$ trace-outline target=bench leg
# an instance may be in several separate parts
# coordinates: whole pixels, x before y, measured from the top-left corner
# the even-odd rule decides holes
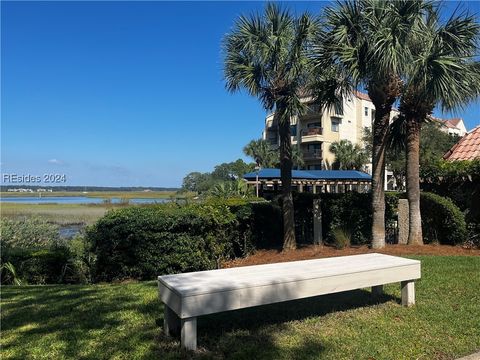
[[[414,282],[413,280],[411,281],[405,281],[401,282],[401,295],[402,305],[405,306],[411,306],[415,304],[415,289]]]
[[[173,310],[170,308],[165,304],[164,305],[164,332],[167,336],[171,336],[178,335],[180,331],[180,320]]]
[[[196,350],[197,346],[197,321],[196,317],[181,319],[181,344],[185,349],[190,350]]]
[[[373,286],[372,289],[372,295],[376,297],[381,296],[383,293],[383,285],[379,285],[377,286]]]

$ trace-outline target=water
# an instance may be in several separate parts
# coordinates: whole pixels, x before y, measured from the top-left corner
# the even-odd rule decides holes
[[[80,234],[85,227],[85,225],[64,225],[59,228],[59,234],[61,238],[70,239],[74,238],[75,236]]]
[[[7,203],[43,204],[49,203],[62,204],[100,204],[104,203],[105,199],[101,198],[88,197],[84,196],[75,196],[57,197],[53,196],[49,197],[38,197],[32,196],[30,197],[9,197],[1,198],[0,202]],[[162,203],[170,201],[170,199],[154,198],[134,198],[128,200],[130,204],[145,204]],[[112,204],[122,203],[122,199],[118,198],[111,198],[110,200]]]

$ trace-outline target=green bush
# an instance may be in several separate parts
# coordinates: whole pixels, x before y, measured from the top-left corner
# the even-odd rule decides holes
[[[467,239],[467,227],[464,214],[460,210],[450,199],[431,193],[421,193],[422,230],[425,243],[436,242],[443,244],[448,244],[453,245],[461,243]]]
[[[24,283],[33,284],[43,284],[64,283],[71,271],[68,267],[68,263],[71,258],[70,250],[65,246],[57,246],[50,248],[41,249],[7,248],[2,253],[2,264],[10,263],[16,271],[16,277]],[[2,269],[2,280],[5,279],[7,283],[11,283],[9,280],[10,276]]]
[[[25,217],[18,219],[0,218],[1,230],[1,239],[2,247],[8,246],[11,247],[28,248],[49,246],[58,242],[59,238],[58,226],[50,223],[42,219],[34,217]]]
[[[96,281],[108,281],[127,278],[152,279],[161,274],[212,269],[217,267],[222,259],[233,256],[233,237],[237,234],[231,230],[236,226],[235,217],[226,206],[215,206],[207,204],[178,206],[174,204],[143,207],[132,207],[110,211],[93,226],[87,230],[87,238],[96,257],[94,269],[94,277]]]
[[[430,192],[450,198],[460,209],[466,216],[466,220],[470,228],[480,227],[480,206],[477,205],[480,203],[480,159],[468,161],[440,161],[421,168],[421,176],[422,180],[421,185],[423,191]]]

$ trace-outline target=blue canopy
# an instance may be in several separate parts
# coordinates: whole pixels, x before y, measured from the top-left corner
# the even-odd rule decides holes
[[[352,170],[292,170],[292,179],[322,180],[354,180],[371,181],[371,175],[360,171]],[[266,168],[258,171],[258,179],[280,179],[280,169]],[[252,172],[244,175],[244,180],[256,180],[257,172]]]

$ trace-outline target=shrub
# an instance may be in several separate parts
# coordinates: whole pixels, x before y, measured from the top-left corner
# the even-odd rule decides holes
[[[334,239],[335,247],[338,249],[344,249],[345,247],[349,247],[351,243],[351,236],[352,236],[351,232],[347,228],[343,228],[339,227],[340,228],[333,228],[331,232]]]
[[[87,238],[96,257],[94,272],[95,281],[106,281],[128,278],[151,279],[158,275],[180,272],[212,269],[218,266],[222,259],[233,255],[232,235],[236,224],[234,216],[226,206],[213,206],[208,204],[179,206],[175,204],[168,204],[145,207],[134,207],[110,211],[93,226],[87,230]]]
[[[2,252],[2,264],[10,263],[16,270],[16,278],[20,279],[24,282],[31,284],[42,284],[63,283],[69,270],[67,266],[68,262],[72,255],[67,246],[56,246],[51,248],[40,249],[8,248]],[[7,270],[3,265],[2,280],[6,280],[7,283],[12,283],[14,279],[10,279],[9,274],[5,271]]]
[[[26,248],[49,246],[58,242],[59,238],[58,226],[47,222],[41,218],[31,217],[25,217],[15,220],[3,218],[0,220],[1,228],[1,241],[3,246]]]
[[[425,243],[434,242],[438,242],[441,244],[448,244],[453,245],[461,243],[467,239],[467,228],[464,215],[456,205],[451,200],[432,193],[421,193],[422,228],[423,235]]]

